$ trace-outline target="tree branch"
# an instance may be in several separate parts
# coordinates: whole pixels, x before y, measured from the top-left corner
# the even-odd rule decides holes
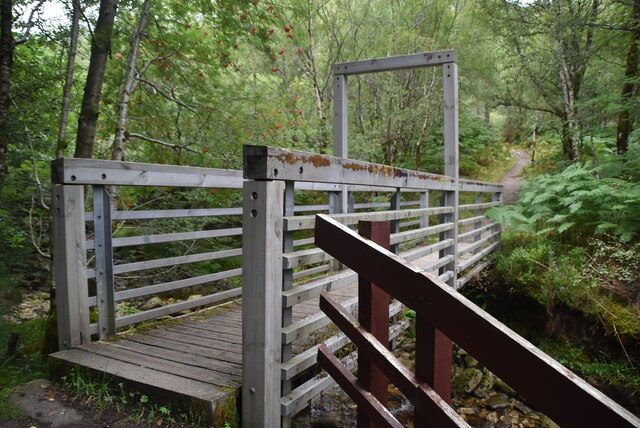
[[[39,10],[46,0],[40,0],[34,8],[32,9],[28,19],[24,35],[19,39],[13,42],[14,46],[21,44],[26,42],[32,28],[34,24],[34,17],[35,13]]]
[[[146,79],[140,77],[136,77],[138,81],[145,83],[151,87],[154,91],[158,93],[165,98],[185,108],[194,113],[197,112],[193,108],[189,106],[178,100],[175,96],[173,89],[171,89],[171,95],[169,95],[164,92],[154,83]]]
[[[170,143],[135,133],[130,133],[126,136],[129,138],[137,138],[149,142],[171,148],[176,149],[183,149],[202,156],[202,153],[188,147],[197,143],[188,143],[183,145]]]

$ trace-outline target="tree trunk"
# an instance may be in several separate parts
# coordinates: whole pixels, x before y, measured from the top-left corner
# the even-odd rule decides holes
[[[64,86],[63,92],[60,119],[56,146],[55,157],[59,158],[64,156],[64,152],[69,143],[66,141],[67,135],[67,127],[70,108],[72,86],[73,84],[73,77],[77,47],[79,28],[79,21],[81,12],[78,0],[72,0],[73,9],[72,14],[72,19],[70,33],[70,37]]]
[[[147,24],[147,20],[151,4],[151,0],[145,0],[142,9],[138,25],[131,42],[126,74],[118,108],[117,121],[113,145],[112,146],[112,160],[120,161],[124,159],[126,134],[125,130],[128,117],[128,111],[130,99],[139,82],[136,78],[136,66],[139,47],[142,36]]]
[[[91,44],[91,54],[80,114],[78,121],[78,129],[74,157],[81,158],[91,158],[93,154],[94,142],[99,111],[99,105],[106,67],[111,48],[112,33],[118,0],[101,0],[99,14]]]
[[[12,35],[12,0],[0,0],[0,191],[8,173],[7,154],[9,135],[8,123],[9,119],[10,95],[10,86],[13,61],[14,42]]]
[[[638,44],[640,41],[640,0],[635,0],[633,4],[632,21],[632,30],[630,35],[626,61],[625,78],[621,93],[622,101],[624,106],[618,117],[616,146],[618,155],[626,154],[628,147],[628,141],[629,135],[632,130],[632,121],[630,115],[630,108],[629,103],[631,99],[638,74]]]

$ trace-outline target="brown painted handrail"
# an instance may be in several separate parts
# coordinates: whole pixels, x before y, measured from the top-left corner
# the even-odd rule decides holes
[[[531,404],[563,427],[640,427],[639,419],[470,301],[434,276],[424,272],[385,249],[359,236],[356,232],[324,215],[316,216],[316,245],[416,312],[418,323],[425,322],[438,329],[511,386]]]

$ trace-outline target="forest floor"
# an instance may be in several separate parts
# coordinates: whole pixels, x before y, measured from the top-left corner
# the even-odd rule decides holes
[[[186,428],[192,426],[175,421],[172,417],[156,417],[151,419],[148,415],[136,418],[135,414],[140,410],[134,406],[121,406],[120,410],[112,406],[98,406],[84,398],[74,398],[64,388],[45,379],[37,379],[15,388],[10,398],[11,402],[21,409],[23,415],[0,422],[0,428],[48,428],[67,427],[71,428],[90,427],[117,427],[121,428],[156,427]],[[325,411],[311,412],[297,419],[293,424],[301,427],[308,426],[321,426],[328,419],[336,419],[331,415],[326,415],[326,409],[333,409],[337,414],[341,414],[341,424],[351,417],[355,422],[355,408],[341,390],[325,393],[321,401],[316,403],[316,409],[322,407]],[[527,151],[513,149],[512,153],[517,163],[502,178],[500,183],[504,185],[503,201],[506,205],[515,203],[522,180],[521,171],[531,161]],[[397,406],[404,407],[400,411],[408,415],[412,413],[407,403],[398,401]],[[338,426],[329,424],[326,426]]]

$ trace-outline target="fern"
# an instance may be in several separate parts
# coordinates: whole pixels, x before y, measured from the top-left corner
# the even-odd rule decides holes
[[[540,235],[555,234],[562,237],[570,233],[571,239],[585,240],[594,234],[613,233],[625,242],[640,236],[640,183],[630,181],[624,178],[633,177],[640,177],[640,173],[629,174],[622,178],[610,176],[599,180],[596,175],[596,169],[586,164],[574,164],[557,174],[543,174],[530,181],[523,184],[517,205],[492,210],[489,215],[497,221],[507,224],[519,231],[535,233]],[[610,175],[615,169],[613,163],[622,163],[616,159],[603,165]],[[628,173],[628,165],[622,165],[620,169]]]

